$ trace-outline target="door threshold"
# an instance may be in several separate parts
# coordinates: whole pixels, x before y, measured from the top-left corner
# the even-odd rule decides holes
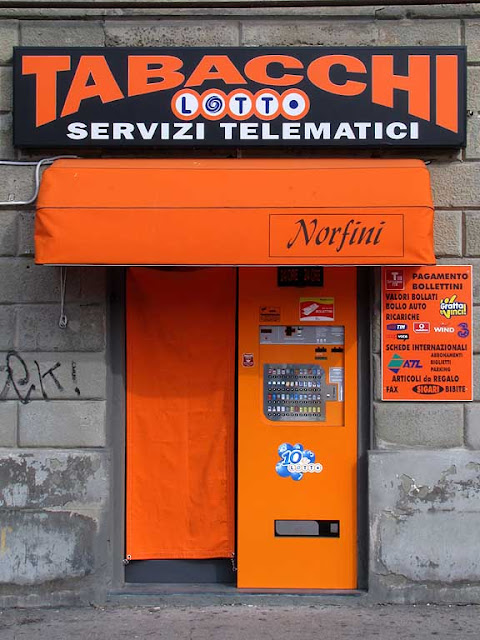
[[[233,605],[262,605],[315,604],[322,605],[344,603],[349,601],[359,603],[368,595],[366,591],[360,590],[270,589],[239,589],[233,585],[219,584],[174,584],[128,583],[121,588],[108,592],[107,601],[112,604],[153,605],[173,605],[178,604],[184,606]]]

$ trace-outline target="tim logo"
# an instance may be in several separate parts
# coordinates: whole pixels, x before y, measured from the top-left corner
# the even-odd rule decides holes
[[[403,359],[399,354],[394,354],[388,365],[388,369],[394,373],[394,375],[398,373],[400,369],[404,368],[415,369],[420,369],[424,367],[420,362],[420,360],[408,359]]]
[[[400,324],[387,324],[387,327],[386,327],[388,331],[405,331],[407,328],[407,324],[402,324],[398,323]]]

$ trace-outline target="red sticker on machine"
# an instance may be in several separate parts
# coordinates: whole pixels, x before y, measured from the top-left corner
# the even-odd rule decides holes
[[[300,321],[334,321],[334,298],[325,298],[300,298]]]
[[[254,357],[253,353],[244,353],[242,356],[242,365],[245,367],[253,367],[254,365]]]
[[[404,290],[405,284],[404,270],[397,268],[392,269],[390,268],[385,268],[384,272],[385,282],[385,291]]]

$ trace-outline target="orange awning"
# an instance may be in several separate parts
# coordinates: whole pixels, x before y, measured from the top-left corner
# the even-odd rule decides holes
[[[35,236],[37,263],[48,264],[208,265],[389,264],[434,264],[433,235],[433,211],[428,170],[419,160],[323,159],[107,159],[57,160],[43,175],[38,202]]]

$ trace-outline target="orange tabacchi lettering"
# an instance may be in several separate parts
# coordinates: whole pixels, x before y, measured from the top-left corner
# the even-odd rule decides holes
[[[274,63],[281,65],[285,69],[303,69],[303,63],[293,56],[281,55],[266,55],[264,56],[258,56],[252,59],[245,64],[245,73],[249,79],[260,84],[275,86],[289,86],[297,84],[303,79],[303,74],[290,74],[284,73],[280,76],[271,76],[268,72],[268,66]]]
[[[401,76],[393,73],[394,59],[392,55],[372,55],[372,102],[388,107],[394,108],[394,89],[401,90],[408,92],[408,114],[427,120],[430,118],[430,57],[426,55],[412,55],[408,57],[408,76]]]
[[[247,84],[245,79],[238,70],[228,56],[224,55],[204,55],[188,79],[185,85],[186,87],[201,86],[206,80],[222,80],[225,84],[242,85]]]
[[[128,96],[135,96],[170,89],[181,85],[185,78],[183,74],[179,72],[183,65],[182,59],[172,56],[128,56]],[[151,82],[152,79],[158,79],[158,82]]]
[[[342,84],[333,83],[330,76],[332,67],[336,65],[343,66],[347,72],[366,74],[366,68],[362,61],[352,56],[344,55],[331,55],[318,58],[311,63],[308,68],[307,73],[309,79],[314,85],[323,90],[334,94],[346,96],[353,96],[361,94],[365,89],[367,85],[363,82],[355,81],[348,79]]]
[[[237,103],[248,108],[246,117],[241,109],[235,119],[244,119],[269,100],[277,106],[275,88],[294,86],[308,79],[313,86],[328,93],[340,96],[357,96],[364,93],[371,81],[371,103],[394,109],[397,91],[405,92],[408,98],[408,114],[429,121],[432,115],[437,125],[457,134],[459,128],[458,115],[459,100],[458,93],[459,70],[457,55],[409,55],[407,75],[395,74],[395,55],[372,54],[371,59],[371,77],[367,75],[367,63],[352,55],[336,54],[319,56],[308,64],[292,55],[257,55],[246,61],[243,66],[236,65],[229,55],[203,55],[189,76],[182,71],[184,63],[181,57],[166,55],[128,55],[128,76],[123,72],[116,78],[105,55],[81,55],[75,69],[70,55],[26,55],[22,59],[22,75],[33,75],[35,79],[36,107],[35,121],[37,128],[58,118],[57,104],[62,117],[78,112],[84,100],[99,98],[103,104],[125,98],[183,87],[198,87],[213,82],[239,88]],[[298,104],[293,112],[283,109],[282,114],[286,119],[299,120],[309,109],[309,95],[291,88],[302,98],[297,101],[297,94],[292,93],[292,100]],[[63,106],[59,105],[57,82],[60,74],[65,72],[73,74]],[[406,136],[406,126],[401,123],[389,123],[386,134],[395,140]],[[267,87],[255,93],[257,100],[254,105],[252,92],[241,89],[250,82]],[[274,117],[267,108],[265,113],[256,113],[263,121]],[[178,117],[191,120],[192,109]],[[435,95],[430,95],[435,74]],[[211,87],[210,91],[220,91],[220,87]],[[232,115],[226,108],[216,119],[224,113]],[[258,96],[261,91],[266,92],[263,98]]]
[[[458,132],[458,93],[457,89],[458,83],[458,60],[456,56],[451,55],[440,55],[436,57],[436,124],[454,132]]]
[[[125,98],[113,75],[104,56],[82,56],[79,62],[68,93],[61,115],[63,117],[77,112],[83,100],[93,97],[100,97],[102,103],[105,103]],[[90,79],[93,83],[89,84]]]
[[[38,127],[56,119],[57,115],[56,107],[57,101],[57,76],[59,72],[71,70],[71,60],[70,56],[24,56],[22,60],[22,72],[25,76],[31,74],[36,76],[36,126]]]

